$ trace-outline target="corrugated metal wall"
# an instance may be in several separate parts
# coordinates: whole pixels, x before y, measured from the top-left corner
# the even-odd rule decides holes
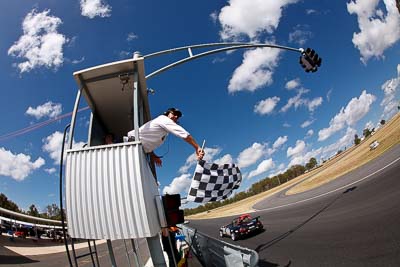
[[[66,168],[66,200],[68,231],[71,237],[90,239],[126,239],[155,236],[160,231],[160,227],[155,199],[158,194],[158,187],[147,163],[140,144],[122,144],[95,147],[67,151]]]

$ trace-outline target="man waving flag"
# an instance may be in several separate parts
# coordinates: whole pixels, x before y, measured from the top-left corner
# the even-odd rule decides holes
[[[239,188],[242,178],[239,168],[234,164],[221,164],[207,163],[203,160],[199,160],[197,164],[190,188],[188,193],[187,200],[192,202],[203,203],[221,200],[227,198],[231,194],[233,190]]]

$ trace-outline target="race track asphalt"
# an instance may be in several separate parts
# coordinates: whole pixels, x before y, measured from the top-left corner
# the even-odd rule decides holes
[[[260,216],[265,226],[266,231],[235,242],[227,238],[220,238],[218,230],[221,225],[229,223],[233,217],[205,220],[192,220],[188,226],[208,235],[240,246],[249,248],[258,252],[260,259],[259,266],[391,266],[396,267],[400,266],[400,144],[380,157],[350,173],[316,189],[290,196],[285,195],[286,189],[256,204],[253,208],[258,210],[252,216]]]

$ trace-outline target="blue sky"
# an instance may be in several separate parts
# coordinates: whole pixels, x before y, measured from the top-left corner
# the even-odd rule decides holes
[[[267,48],[221,53],[199,59],[172,69],[149,80],[147,85],[157,93],[150,96],[151,114],[155,117],[169,107],[177,107],[184,112],[181,123],[200,143],[206,139],[206,160],[217,162],[236,162],[241,168],[244,179],[239,191],[247,189],[254,182],[284,171],[292,164],[305,164],[313,156],[319,161],[330,157],[340,149],[351,146],[356,133],[361,136],[363,128],[376,128],[382,118],[387,120],[395,114],[399,101],[400,65],[400,16],[393,0],[358,0],[352,1],[242,0],[197,2],[171,1],[86,0],[60,1],[16,1],[0,1],[0,62],[1,68],[0,127],[0,191],[24,209],[35,203],[41,211],[49,204],[58,202],[58,163],[63,129],[69,122],[77,88],[71,73],[86,68],[132,57],[133,51],[140,51],[144,55],[161,50],[193,44],[220,42],[251,42],[270,43],[299,48],[313,47],[323,59],[322,66],[316,73],[305,73],[298,63],[299,53]],[[158,169],[161,192],[186,194],[194,168],[193,148],[171,135],[157,153],[163,155],[163,167]],[[145,65],[147,73],[187,55],[179,54],[146,60]],[[85,143],[89,114],[88,110],[80,112],[78,122],[80,129],[74,138],[77,145]]]

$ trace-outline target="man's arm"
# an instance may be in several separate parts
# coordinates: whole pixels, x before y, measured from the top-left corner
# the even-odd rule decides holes
[[[152,159],[156,166],[160,166],[158,167],[162,166],[162,162],[161,158],[157,156],[154,152],[151,152],[149,153]]]
[[[205,153],[204,152],[202,149],[197,143],[191,135],[189,135],[185,138],[184,139],[185,141],[194,147],[194,149],[195,149],[198,160],[201,160],[203,157]]]

